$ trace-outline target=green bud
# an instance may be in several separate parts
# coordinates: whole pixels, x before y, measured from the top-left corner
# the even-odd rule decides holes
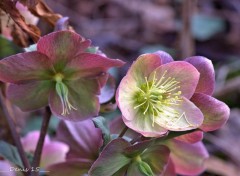
[[[140,161],[138,166],[140,171],[146,176],[154,176],[154,174],[151,168],[146,162],[142,161]]]

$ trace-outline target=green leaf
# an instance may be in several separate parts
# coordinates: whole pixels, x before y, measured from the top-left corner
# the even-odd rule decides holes
[[[16,46],[13,42],[8,40],[0,35],[0,59],[20,52],[24,52],[23,51],[20,47]]]
[[[123,154],[123,151],[125,148],[130,146],[130,143],[120,138],[113,140],[107,145],[99,156],[97,160],[94,162],[89,171],[89,176],[114,176],[112,175],[118,176],[120,175],[119,172],[121,173],[124,171],[123,170],[127,169],[128,165],[131,163],[131,159]]]
[[[16,147],[10,144],[3,141],[0,141],[0,155],[4,158],[17,165],[18,166],[22,167],[23,169],[23,165],[18,152]]]
[[[146,162],[142,161],[140,161],[138,167],[139,165],[139,170],[144,174],[147,176],[154,176],[154,174],[151,168]]]
[[[108,144],[111,140],[110,130],[109,129],[107,122],[105,118],[101,116],[97,117],[92,119],[94,124],[96,128],[98,128],[102,131],[103,145],[101,148],[102,148]]]

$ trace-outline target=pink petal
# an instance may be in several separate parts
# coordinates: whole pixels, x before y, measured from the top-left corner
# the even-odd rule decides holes
[[[42,153],[40,166],[44,168],[45,168],[53,164],[60,163],[60,162],[64,162],[66,159],[66,155],[69,150],[69,146],[64,143],[56,141],[54,141],[49,143],[48,143],[44,145]]]
[[[191,143],[191,144],[201,141],[203,138],[203,132],[201,131],[194,131],[194,132],[183,135],[175,138],[176,139],[180,141],[186,142],[187,143]]]
[[[64,115],[62,114],[63,110],[63,107],[60,99],[56,91],[52,91],[50,94],[49,100],[50,106],[51,109],[53,114],[65,120],[77,121],[81,121],[92,117],[97,116],[100,108],[98,97],[98,95],[100,92],[100,86],[97,80],[95,79],[81,79],[77,80],[68,82],[67,86],[68,88],[69,93],[68,97],[69,101],[71,104],[75,109],[71,109],[68,115],[68,113]]]
[[[106,72],[109,68],[114,67],[119,67],[124,65],[124,62],[120,60],[116,59],[110,59],[106,57],[97,54],[87,53],[82,53],[78,55],[70,62],[68,63],[67,67],[71,72],[75,72],[77,73],[73,76],[77,76],[78,78],[87,77],[93,77]]]
[[[14,171],[10,171],[10,170],[12,167],[17,168],[19,168],[15,166],[8,161],[6,160],[0,160],[0,176],[17,176],[17,173]]]
[[[19,107],[23,111],[27,111],[34,110],[47,106],[48,102],[48,98],[50,91],[54,86],[52,85],[51,81],[33,81],[35,82],[31,82],[17,85],[18,84],[10,84],[10,85],[7,90],[7,96],[10,100],[13,103]]]
[[[225,124],[228,119],[230,114],[230,110],[228,106],[224,103],[210,96],[200,93],[195,93],[191,100],[203,113],[204,115],[204,119],[203,123],[200,128],[204,131],[213,131],[219,128]]]
[[[73,59],[79,54],[83,52],[89,47],[91,42],[88,40],[84,40],[81,36],[74,32],[68,31],[57,31],[41,37],[37,44],[37,51],[38,51],[48,56],[55,64],[56,70],[61,69],[62,66],[69,61]]]
[[[179,105],[174,105],[168,106],[174,110],[179,113],[178,114],[177,116],[168,116],[166,113],[166,116],[163,112],[162,116],[158,117],[155,118],[155,122],[162,127],[171,131],[184,131],[188,130],[195,129],[201,126],[202,123],[204,118],[202,113],[198,107],[194,105],[191,101],[183,97],[181,103],[180,101]]]
[[[175,176],[178,174],[176,174],[174,165],[171,159],[172,158],[170,158],[164,172],[161,176]]]
[[[52,71],[51,66],[52,65],[50,59],[45,55],[36,51],[32,52],[23,53],[11,56],[1,60],[0,63],[0,80],[4,82],[17,83],[22,83],[27,81],[40,80],[44,80],[49,79],[49,75]]]
[[[176,93],[177,91],[181,91],[182,93],[181,95],[189,99],[191,98],[191,97],[194,93],[199,80],[199,75],[200,75],[196,68],[194,67],[190,64],[186,62],[182,61],[174,61],[176,62],[172,62],[162,65],[154,70],[152,72],[149,79],[151,80],[154,78],[154,74],[157,80],[159,80],[164,76],[162,83],[169,78],[176,78],[174,79],[180,83],[175,87],[180,86],[180,89],[176,89]]]
[[[133,98],[134,94],[137,90],[136,88],[137,86],[137,82],[135,82],[134,78],[129,75],[129,76],[127,75],[122,79],[120,84],[117,90],[116,95],[116,101],[118,105],[119,108],[124,116],[127,120],[132,120],[135,116],[137,111],[133,110],[132,110],[135,105],[134,104]]]
[[[158,52],[154,52],[153,54],[157,54],[161,59],[162,60],[162,64],[167,64],[165,63],[173,62],[174,61],[172,57],[170,57],[172,56],[167,53],[163,51],[156,51]]]
[[[131,76],[133,80],[134,80],[139,84],[145,83],[145,77],[148,77],[152,71],[158,67],[162,64],[162,62],[160,58],[157,54],[142,54],[144,55],[140,55],[137,59],[132,65],[129,70],[127,74],[127,76]]]
[[[214,90],[215,81],[215,77],[214,68],[212,63],[211,60],[208,59],[204,57],[200,56],[192,56],[194,57],[187,58],[186,61],[193,65],[200,73],[200,77],[196,90],[196,92],[201,93],[207,94],[208,95],[212,95]]]
[[[27,134],[27,135],[22,138],[21,137],[21,142],[26,153],[27,152],[34,153],[35,150],[37,145],[40,134],[40,131],[32,131]],[[48,135],[45,137],[44,144],[45,145],[50,143],[50,139]]]
[[[164,135],[169,130],[165,129],[157,124],[152,125],[152,117],[144,116],[146,115],[138,114],[137,112],[133,113],[136,115],[134,119],[130,120],[127,120],[124,116],[122,117],[125,124],[127,126],[131,129],[141,134],[146,137],[159,137]],[[132,107],[131,111],[136,111],[133,108]],[[132,112],[130,113],[133,114]]]
[[[90,120],[84,120],[86,121],[79,122],[61,121],[57,129],[57,139],[69,145],[70,149],[68,156],[68,158],[72,159],[75,158],[84,159],[92,162],[95,161],[98,156],[99,149],[102,145],[103,144],[101,131],[95,127],[92,121]]]
[[[109,75],[107,82],[103,88],[102,86],[100,97],[99,95],[99,100],[101,104],[104,103],[108,102],[109,101],[114,97],[116,88],[116,84],[115,80],[113,76]]]
[[[170,148],[171,152],[170,156],[174,164],[177,173],[183,175],[198,175],[204,171],[205,170],[204,166],[204,162],[209,156],[207,151],[205,147],[202,142],[198,142],[194,144],[190,144],[186,143],[176,140],[172,140],[168,142],[167,146]]]

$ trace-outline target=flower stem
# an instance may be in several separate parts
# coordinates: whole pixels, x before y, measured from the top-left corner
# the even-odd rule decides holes
[[[125,126],[120,133],[118,137],[119,138],[123,137],[126,132],[128,129],[128,128],[129,127]]]
[[[33,161],[32,164],[32,168],[35,169],[37,168],[35,167],[39,167],[40,163],[41,155],[42,155],[42,151],[44,143],[45,137],[46,136],[49,123],[51,115],[51,111],[49,107],[46,107],[45,112],[42,123],[40,135],[37,145],[34,155]],[[38,176],[39,174],[39,172],[37,171],[33,172],[32,172],[31,176]]]
[[[10,128],[11,133],[15,144],[17,148],[19,154],[24,167],[24,168],[29,169],[31,167],[29,162],[25,154],[23,147],[21,143],[19,134],[17,133],[16,129],[12,116],[14,114],[10,113],[12,112],[10,108],[11,108],[10,102],[0,94],[0,105],[2,108],[5,115],[5,117]],[[30,173],[24,172],[23,172],[25,176],[28,176],[29,174]],[[4,104],[5,102],[5,106]]]
[[[133,144],[139,141],[142,137],[142,135],[140,135],[130,141],[131,144]]]

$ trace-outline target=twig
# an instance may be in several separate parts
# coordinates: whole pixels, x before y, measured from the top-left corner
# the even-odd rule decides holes
[[[181,57],[184,58],[188,57],[194,54],[195,52],[195,46],[194,41],[192,37],[191,30],[191,20],[193,12],[195,6],[196,0],[183,0],[182,3],[183,3],[182,6],[182,29],[180,32],[180,45]]]
[[[9,111],[10,106],[10,102],[6,99],[0,94],[0,105],[2,108],[5,115],[7,121],[10,128],[11,132],[13,138],[18,151],[22,162],[24,167],[24,168],[29,169],[31,167],[29,162],[25,154],[23,147],[21,143],[19,134],[17,133],[15,125],[13,120],[12,115]],[[23,172],[25,176],[27,176],[30,174],[27,172]],[[2,103],[5,102],[5,105]]]
[[[118,137],[120,138],[124,136],[124,135],[128,129],[128,127],[126,125],[122,130]]]
[[[40,135],[37,146],[35,151],[33,160],[32,167],[34,169],[39,166],[42,152],[44,142],[48,127],[51,115],[51,111],[49,107],[46,107],[45,113],[44,115],[42,124],[41,129]],[[37,170],[36,172],[32,172],[32,176],[38,176],[39,174],[39,173]]]

